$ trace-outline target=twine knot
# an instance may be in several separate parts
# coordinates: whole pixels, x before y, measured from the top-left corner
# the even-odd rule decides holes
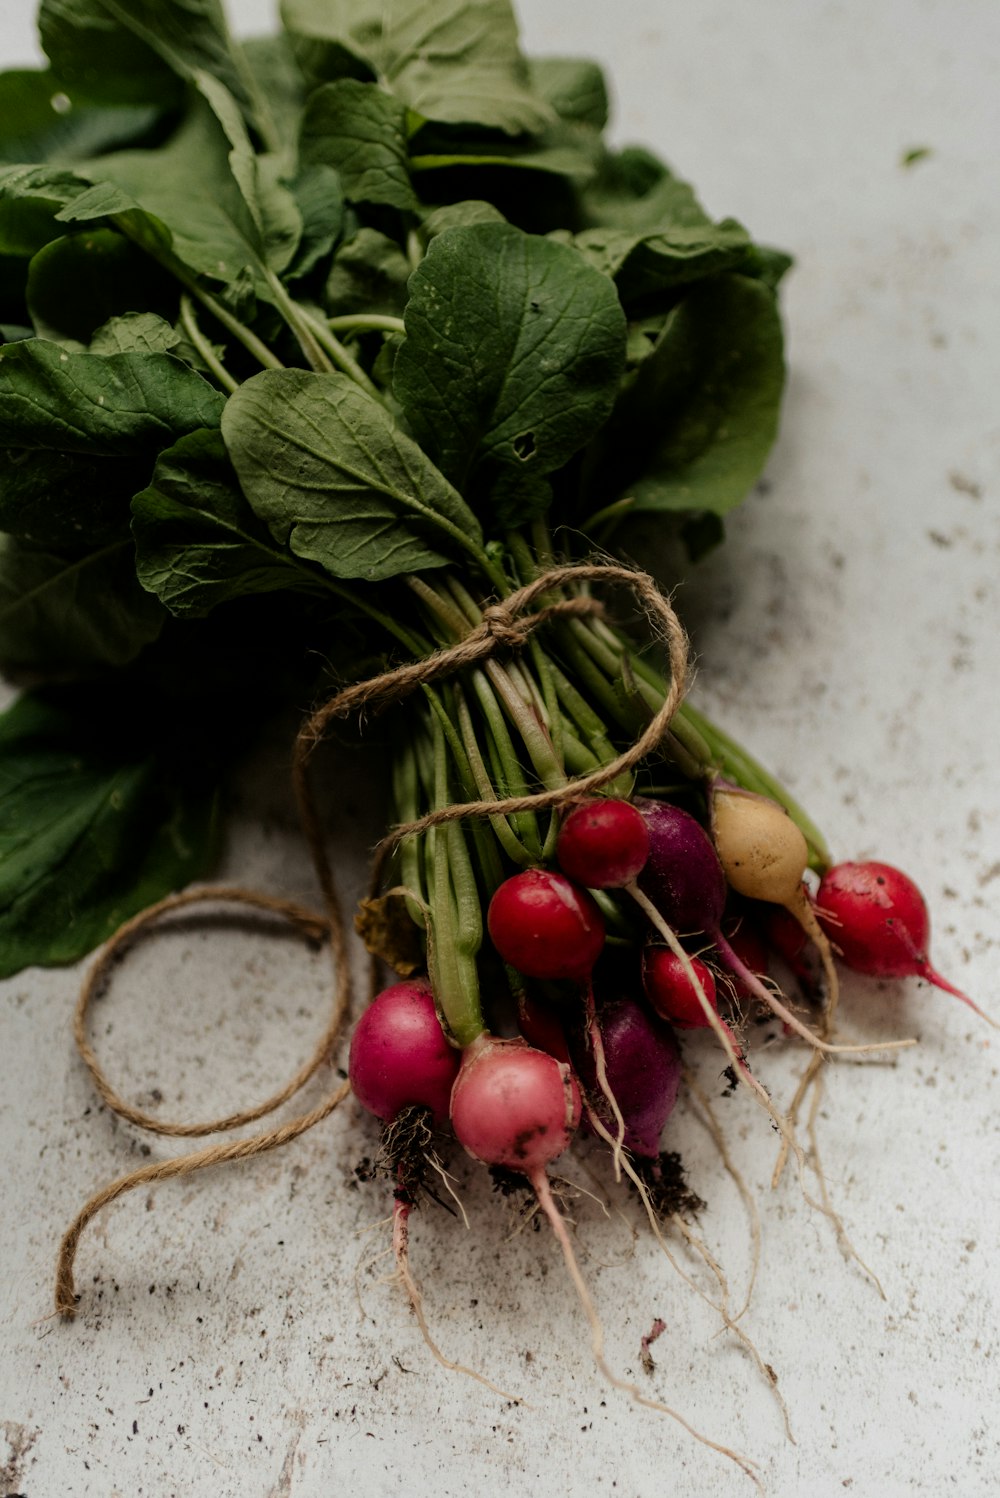
[[[489,606],[483,611],[481,625],[486,634],[499,644],[515,649],[523,647],[528,638],[531,626],[516,617],[505,603],[496,603]]]

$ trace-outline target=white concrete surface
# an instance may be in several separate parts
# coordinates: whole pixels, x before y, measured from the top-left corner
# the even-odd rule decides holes
[[[527,39],[537,49],[601,54],[617,86],[619,135],[651,141],[696,182],[713,211],[734,214],[799,257],[785,294],[793,378],[767,486],[735,519],[728,546],[692,579],[684,599],[702,661],[698,697],[795,787],[845,857],[879,855],[911,870],[932,902],[939,965],[999,1015],[1000,770],[997,665],[1000,618],[1000,304],[997,293],[1000,12],[989,0],[700,0],[599,5],[582,0],[524,0]],[[106,1213],[80,1251],[81,1315],[71,1327],[44,1320],[60,1231],[91,1188],[140,1160],[148,1145],[97,1106],[68,1034],[79,973],[31,971],[1,986],[3,1207],[0,1223],[0,1496],[293,1498],[433,1492],[449,1498],[500,1493],[734,1496],[752,1491],[745,1477],[676,1427],[603,1386],[549,1233],[525,1231],[470,1166],[454,1161],[472,1231],[437,1211],[418,1214],[412,1250],[432,1326],[444,1349],[530,1402],[520,1409],[432,1363],[397,1289],[383,1282],[386,1195],[351,1178],[375,1134],[351,1107],[286,1152],[124,1201]],[[831,1067],[821,1131],[832,1192],[859,1249],[884,1282],[883,1302],[790,1181],[766,1191],[775,1140],[741,1098],[720,1104],[735,1154],[761,1198],[765,1259],[746,1327],[781,1378],[798,1444],[787,1443],[774,1402],[752,1365],[674,1274],[595,1154],[575,1154],[565,1174],[611,1201],[609,1217],[587,1196],[574,1203],[578,1248],[605,1321],[610,1364],[758,1463],[771,1498],[995,1494],[999,1489],[1000,1100],[996,1036],[953,999],[917,985],[847,982],[844,1027],[857,1036],[916,1033],[922,1044],[892,1067]],[[135,955],[102,1008],[97,1037],[115,1075],[140,1100],[157,1084],[172,1115],[195,1115],[260,1094],[293,1069],[322,1023],[324,965],[291,946],[203,928],[163,938]],[[308,894],[311,882],[281,785],[276,759],[246,774],[225,872],[276,890]],[[669,1134],[710,1206],[703,1229],[738,1286],[749,1264],[746,1219],[696,1121],[682,1108]],[[4,0],[3,56],[27,58],[26,0]],[[777,1047],[760,1065],[779,1098],[787,1096],[802,1055]],[[342,829],[344,865],[355,882],[369,824],[349,816]],[[651,1378],[640,1369],[640,1340],[657,1315],[667,1323]],[[922,145],[932,154],[906,169],[902,153]]]

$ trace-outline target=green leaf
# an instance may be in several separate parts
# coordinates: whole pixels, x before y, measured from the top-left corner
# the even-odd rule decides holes
[[[232,284],[246,271],[252,273],[256,294],[269,299],[268,270],[281,273],[294,257],[302,224],[291,193],[279,181],[282,164],[277,156],[249,159],[243,146],[232,148],[210,104],[196,97],[171,140],[155,150],[122,152],[100,158],[88,171],[98,182],[93,190],[64,209],[61,222],[72,223],[110,216],[141,243],[143,234],[149,235],[152,251],[173,253],[188,268],[215,281]],[[243,181],[238,185],[230,158],[232,154]],[[228,118],[236,133],[236,121]]]
[[[129,456],[85,455],[69,452],[9,448],[0,452],[0,528],[24,543],[75,553],[119,541],[127,535],[130,498],[149,481],[153,455]]]
[[[69,352],[54,344],[35,339],[0,347],[0,528],[34,545],[55,549],[91,547],[127,533],[129,500],[148,480],[156,453],[184,432],[218,424],[225,398],[200,376],[169,354],[122,353],[106,355]]]
[[[35,328],[39,337],[88,343],[100,324],[135,307],[158,308],[164,312],[178,303],[176,287],[162,270],[124,236],[110,229],[97,228],[53,240],[35,255],[29,267],[26,298]]]
[[[653,294],[742,265],[751,251],[751,242],[746,230],[734,220],[726,219],[717,224],[667,224],[661,228],[642,231],[605,227],[586,230],[575,236],[573,242],[578,251],[600,271],[615,280],[623,304],[627,305]]]
[[[258,157],[251,142],[242,114],[232,93],[208,72],[196,71],[193,76],[196,87],[209,104],[230,143],[229,166],[255,231],[251,241],[261,262],[275,271],[283,270],[289,263],[298,245],[302,225],[293,196],[280,180],[286,164],[275,154]]]
[[[233,94],[258,125],[269,144],[277,145],[274,121],[239,45],[230,36],[220,0],[41,0],[39,23],[42,44],[60,81],[73,93],[104,103],[177,103],[181,80],[193,81],[198,73],[208,73]]]
[[[587,126],[600,131],[608,124],[609,106],[607,88],[602,70],[598,64],[588,59],[546,56],[528,59],[530,81],[535,92],[546,101],[559,117],[569,123]]]
[[[137,575],[143,587],[157,596],[172,613],[186,617],[202,617],[219,604],[250,594],[292,590],[322,590],[322,580],[278,548],[243,496],[219,432],[203,431],[190,434],[159,456],[151,484],[134,498],[132,505]]]
[[[159,108],[143,103],[133,107],[99,108],[70,99],[49,70],[13,70],[0,74],[0,163],[44,162],[67,165],[134,142],[149,134],[159,118]]]
[[[152,312],[129,312],[118,316],[113,316],[97,329],[90,341],[89,353],[105,356],[122,353],[162,354],[174,351],[182,342],[181,336],[169,322]]]
[[[405,317],[407,336],[395,360],[394,392],[415,435],[451,482],[464,492],[474,475],[481,492],[504,476],[535,480],[563,465],[607,419],[615,400],[624,365],[626,323],[612,284],[570,248],[522,232],[507,224],[483,224],[446,231],[435,238],[412,280]]]
[[[374,84],[342,79],[314,91],[305,107],[300,136],[300,159],[307,164],[324,164],[338,171],[348,201],[381,204],[408,211],[417,206],[409,175],[406,109],[399,101]]]
[[[121,666],[134,659],[142,648],[158,636],[167,616],[161,605],[138,585],[130,543],[116,543],[84,557],[67,557],[28,548],[7,536],[0,538],[0,660],[5,666],[63,672],[103,666]]]
[[[516,19],[508,0],[385,0],[283,0],[282,13],[286,29],[298,36],[331,44],[367,64],[393,94],[417,114],[436,121],[487,126],[510,134],[537,132],[553,121],[553,110],[531,90],[527,66],[518,48]]]
[[[344,199],[338,174],[327,165],[304,166],[287,185],[295,199],[302,225],[302,230],[295,256],[285,270],[285,278],[290,280],[307,275],[332,252],[343,231],[345,215]]]
[[[301,558],[319,563],[330,576],[378,581],[403,573],[444,565],[462,546],[482,543],[478,523],[463,501],[413,441],[396,429],[385,409],[344,376],[285,370],[263,372],[243,384],[230,398],[223,415],[222,433],[242,488],[254,512],[266,522],[276,540]]]
[[[71,172],[46,166],[18,166],[0,169],[0,255],[22,257],[29,257],[64,232],[56,217],[59,212],[86,190],[86,182]]]
[[[147,42],[134,34],[97,0],[41,0],[38,16],[41,43],[60,85],[76,98],[110,105],[176,105],[181,93],[181,80]]]
[[[32,965],[75,961],[111,935],[121,922],[155,900],[207,873],[217,853],[218,821],[214,777],[205,776],[201,758],[179,750],[174,736],[152,715],[140,711],[117,690],[97,694],[89,687],[85,701],[64,691],[23,697],[0,717],[0,978]],[[199,766],[202,782],[195,783],[187,767],[192,761]]]
[[[413,267],[395,241],[373,229],[364,227],[337,249],[327,281],[324,300],[329,316],[358,312],[400,315],[407,301],[407,285]]]
[[[470,199],[455,204],[447,205],[433,210],[427,214],[419,228],[425,244],[448,229],[484,223],[495,223],[504,222],[504,216],[490,203],[484,200]]]
[[[721,516],[740,502],[760,474],[776,435],[784,376],[782,330],[774,295],[762,282],[737,275],[725,275],[693,287],[670,314],[654,352],[642,363],[606,432],[605,480],[633,498],[636,510],[708,511]]]
[[[218,424],[226,399],[205,380],[171,355],[131,353],[100,357],[87,353],[70,353],[45,340],[32,340],[0,348],[0,448],[128,456],[166,445],[183,432]]]

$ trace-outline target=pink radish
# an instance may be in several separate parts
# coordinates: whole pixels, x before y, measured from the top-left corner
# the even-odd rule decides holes
[[[398,983],[382,991],[360,1018],[352,1040],[349,1063],[349,1077],[353,1091],[365,1108],[383,1121],[392,1122],[406,1106],[429,1107],[437,1123],[447,1118],[451,1091],[460,1063],[460,1053],[448,1043],[441,1026],[429,982],[421,978]]]
[[[543,1052],[534,1049],[521,1039],[503,1040],[485,1034],[466,1049],[451,1098],[451,1121],[457,1139],[475,1159],[525,1174],[534,1186],[537,1173],[567,1148],[580,1119],[581,1097],[568,1066]]]

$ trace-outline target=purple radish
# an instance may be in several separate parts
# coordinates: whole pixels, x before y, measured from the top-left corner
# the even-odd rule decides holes
[[[635,999],[622,995],[600,1005],[597,1014],[603,1048],[607,1085],[617,1103],[624,1121],[624,1146],[635,1154],[650,1158],[658,1157],[660,1134],[676,1102],[681,1078],[680,1052],[666,1027],[649,1015]],[[607,1125],[592,1046],[577,1047],[574,1058],[582,1081],[595,1100],[592,1107]]]

